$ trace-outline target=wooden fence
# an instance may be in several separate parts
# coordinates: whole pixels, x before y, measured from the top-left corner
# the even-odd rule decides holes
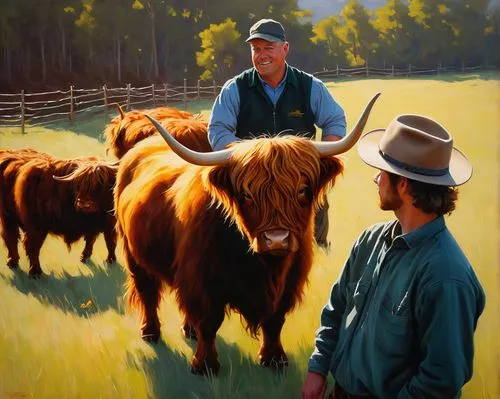
[[[212,99],[217,96],[222,86],[218,85],[213,81],[211,86],[203,86],[199,80],[196,86],[188,86],[185,78],[182,87],[168,84],[147,86],[136,88],[129,84],[124,88],[109,88],[105,85],[98,89],[78,89],[72,86],[66,91],[55,91],[40,93],[32,93],[0,94],[0,126],[20,126],[23,133],[27,124],[31,126],[48,124],[64,120],[75,121],[78,114],[85,112],[106,112],[113,103],[118,103],[127,111],[136,108],[142,108],[171,105],[175,106],[184,105],[189,101],[200,99]],[[344,77],[355,77],[386,76],[390,77],[424,75],[435,75],[452,72],[465,73],[488,69],[480,66],[472,67],[451,68],[439,66],[435,69],[420,69],[414,68],[410,65],[405,68],[378,68],[366,66],[358,68],[343,68],[338,66],[333,70],[324,69],[313,74],[321,79],[332,79]]]

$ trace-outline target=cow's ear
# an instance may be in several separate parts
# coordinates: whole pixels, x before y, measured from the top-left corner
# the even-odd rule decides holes
[[[337,176],[342,173],[344,168],[343,163],[339,158],[331,156],[333,157],[322,157],[320,160],[320,174],[318,183],[317,192],[316,198],[321,199],[329,190],[334,184]]]
[[[231,175],[229,167],[226,165],[221,165],[210,168],[205,178],[205,185],[212,197],[214,199],[228,211],[231,213],[235,206],[235,200],[234,202],[235,195],[231,180]]]

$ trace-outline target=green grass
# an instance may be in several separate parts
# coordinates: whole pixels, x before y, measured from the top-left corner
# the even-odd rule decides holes
[[[298,398],[321,309],[354,240],[365,227],[377,221],[391,219],[393,214],[378,210],[375,185],[371,182],[375,171],[364,165],[354,150],[344,155],[347,169],[330,195],[332,251],[328,254],[318,251],[303,304],[287,318],[283,333],[284,345],[292,360],[285,375],[276,375],[258,366],[255,361],[259,343],[246,335],[237,315],[226,320],[218,334],[217,344],[222,365],[220,377],[213,379],[192,376],[189,371],[189,362],[194,346],[182,338],[180,330],[182,320],[172,296],[166,294],[160,309],[163,342],[157,345],[149,345],[141,341],[137,314],[129,312],[124,305],[123,292],[124,272],[120,264],[109,268],[104,265],[106,254],[103,239],[99,237],[90,264],[81,264],[78,259],[84,243],[78,242],[69,253],[60,239],[49,237],[41,251],[41,265],[47,276],[40,281],[27,279],[27,261],[21,248],[21,271],[13,272],[6,267],[6,249],[0,243],[0,398]],[[369,98],[377,91],[383,92],[368,122],[368,129],[383,127],[398,113],[412,113],[428,115],[442,123],[454,136],[456,145],[467,154],[474,166],[473,180],[461,188],[457,210],[447,219],[447,223],[473,265],[486,291],[487,304],[476,333],[475,377],[464,389],[464,398],[499,398],[500,345],[497,334],[500,329],[498,306],[500,299],[498,246],[500,95],[500,74],[477,75],[449,75],[429,78],[348,80],[328,83],[330,90],[346,109],[349,126],[353,124]],[[32,147],[62,157],[89,155],[105,156],[104,144],[100,137],[106,118],[98,115],[92,119],[54,128],[30,128],[24,136],[18,128],[0,129],[0,148]],[[189,104],[188,109],[208,115],[210,100]],[[122,263],[119,250],[118,261]]]

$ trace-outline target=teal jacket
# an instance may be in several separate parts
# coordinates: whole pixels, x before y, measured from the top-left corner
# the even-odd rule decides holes
[[[472,377],[474,348],[473,337],[477,322],[485,306],[485,294],[470,264],[447,228],[442,216],[433,221],[403,236],[398,221],[378,224],[366,230],[357,240],[345,265],[340,278],[333,286],[330,299],[321,313],[321,325],[317,333],[315,348],[309,363],[309,370],[325,375],[331,372],[336,382],[352,395],[366,394],[384,399],[399,398],[460,398],[462,386]]]

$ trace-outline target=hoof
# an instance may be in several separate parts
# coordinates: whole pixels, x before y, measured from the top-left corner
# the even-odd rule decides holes
[[[9,259],[7,263],[7,265],[10,269],[15,270],[19,268],[19,265],[18,260],[10,259]]]
[[[184,324],[181,329],[182,331],[182,335],[183,335],[185,339],[193,340],[196,341],[197,339],[196,333],[194,328],[189,324]]]
[[[220,368],[220,363],[217,361],[209,365],[205,362],[199,365],[191,364],[191,373],[196,375],[200,375],[210,377],[215,377],[219,374]]]
[[[152,343],[158,343],[160,336],[160,334],[158,333],[147,334],[143,333],[141,337],[145,342]]]
[[[105,262],[109,266],[115,263],[116,263],[116,257],[108,257]]]
[[[89,261],[90,257],[90,255],[86,255],[82,254],[80,258],[80,261],[83,263],[87,263]]]
[[[261,358],[260,361],[260,365],[275,371],[281,371],[285,370],[288,366],[288,360],[286,356],[283,356],[279,357],[273,357],[269,359]]]
[[[41,278],[43,274],[41,270],[30,270],[29,273],[29,277],[32,279],[37,280]]]
[[[144,341],[151,343],[156,343],[159,341],[161,333],[160,334],[160,329],[155,327],[149,328],[147,327],[142,330],[142,334],[141,336]]]

